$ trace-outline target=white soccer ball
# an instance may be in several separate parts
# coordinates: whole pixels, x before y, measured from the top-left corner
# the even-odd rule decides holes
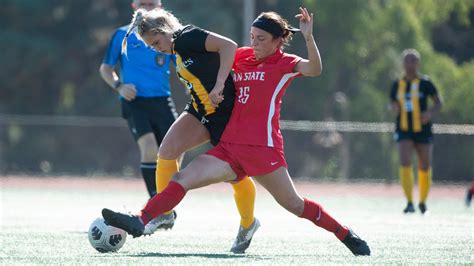
[[[108,225],[103,218],[99,217],[93,221],[89,228],[88,232],[88,236],[90,244],[98,251],[103,253],[110,252],[116,252],[124,245],[126,240],[127,234],[124,230]]]

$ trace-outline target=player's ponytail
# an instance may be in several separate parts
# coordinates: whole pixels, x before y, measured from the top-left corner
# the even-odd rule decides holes
[[[171,34],[181,28],[182,26],[178,19],[171,13],[163,9],[154,9],[150,11],[146,11],[145,9],[139,9],[134,12],[133,17],[122,43],[121,53],[127,56],[127,39],[130,34],[136,29],[138,33],[141,37],[150,32],[165,34]]]
[[[122,41],[121,49],[121,53],[127,56],[127,40],[131,33],[143,22],[145,15],[148,12],[144,9],[139,9],[134,12],[132,20],[126,33]]]

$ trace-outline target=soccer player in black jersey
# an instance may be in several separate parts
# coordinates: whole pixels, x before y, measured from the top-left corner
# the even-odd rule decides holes
[[[139,8],[135,13],[128,33],[132,32],[136,28],[138,33],[148,46],[160,52],[176,55],[176,70],[178,77],[187,88],[192,96],[185,110],[173,124],[164,138],[158,151],[157,170],[157,189],[159,193],[163,191],[177,171],[177,158],[184,152],[208,142],[214,145],[218,143],[232,112],[235,95],[235,90],[233,80],[230,74],[237,46],[233,41],[225,37],[192,25],[182,25],[176,17],[163,9],[148,11]],[[248,246],[253,235],[259,227],[259,221],[254,217],[255,185],[251,178],[246,177],[239,181],[232,183],[235,201],[241,218],[238,234],[231,251],[235,253],[243,253]],[[144,235],[152,234],[159,226],[166,216],[173,217],[171,212],[160,215],[145,226]],[[126,39],[124,39],[123,47],[125,52],[127,46]]]
[[[391,108],[397,116],[396,121],[396,129],[394,137],[398,144],[400,163],[400,180],[406,197],[408,201],[403,213],[411,213],[415,211],[413,204],[413,198],[412,193],[414,184],[412,168],[412,155],[415,150],[418,160],[418,172],[419,200],[418,208],[423,215],[427,210],[426,202],[431,184],[432,176],[431,164],[433,147],[432,118],[440,111],[442,104],[441,99],[436,88],[429,78],[423,75],[418,72],[421,58],[419,52],[413,49],[406,49],[402,54],[403,61],[404,75],[401,79],[394,81],[390,92]],[[433,103],[431,106],[427,105],[430,98]]]

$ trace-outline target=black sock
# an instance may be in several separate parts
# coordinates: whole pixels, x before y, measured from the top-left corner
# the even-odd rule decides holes
[[[156,184],[155,177],[156,167],[156,163],[152,162],[154,163],[141,163],[140,167],[141,169],[142,175],[146,185],[147,190],[151,198],[152,197],[156,194]]]

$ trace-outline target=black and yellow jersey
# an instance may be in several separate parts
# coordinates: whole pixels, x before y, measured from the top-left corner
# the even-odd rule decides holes
[[[224,90],[224,101],[220,103],[218,108],[213,107],[209,98],[209,94],[215,86],[216,80],[220,65],[220,55],[216,52],[208,52],[205,47],[205,43],[209,32],[192,25],[188,25],[173,34],[173,50],[176,55],[176,70],[178,77],[190,91],[192,98],[192,106],[199,114],[205,116],[219,111],[231,113],[235,97],[234,84],[230,74],[226,80]]]
[[[400,112],[397,117],[396,126],[396,131],[407,132],[412,132],[416,133],[422,131],[424,127],[431,127],[431,122],[425,125],[422,125],[421,120],[421,114],[427,110],[428,106],[428,98],[437,95],[437,90],[432,82],[425,76],[420,76],[415,79],[410,81],[405,79],[401,79],[397,81],[394,81],[390,92],[390,98],[391,100],[399,103],[400,108]]]

